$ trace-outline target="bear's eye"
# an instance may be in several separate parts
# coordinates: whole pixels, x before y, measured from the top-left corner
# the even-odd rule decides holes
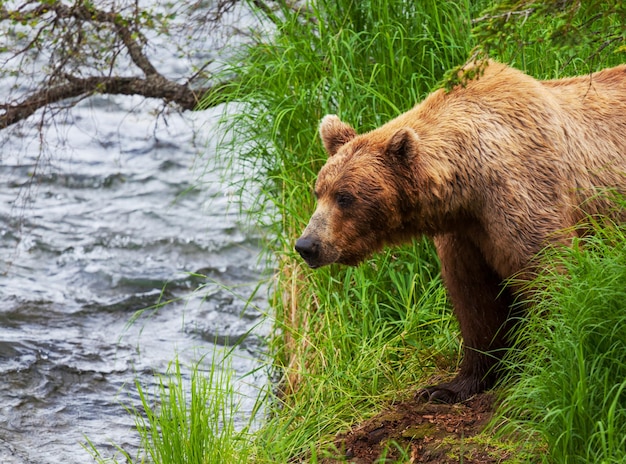
[[[351,207],[355,200],[355,198],[352,194],[345,192],[339,192],[336,196],[336,201],[339,207],[342,208],[346,208]]]

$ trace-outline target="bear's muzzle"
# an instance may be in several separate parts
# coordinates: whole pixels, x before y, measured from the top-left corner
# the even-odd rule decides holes
[[[320,262],[320,252],[321,248],[319,240],[310,237],[302,236],[297,240],[295,245],[295,249],[309,266],[312,268],[316,268],[322,266]]]

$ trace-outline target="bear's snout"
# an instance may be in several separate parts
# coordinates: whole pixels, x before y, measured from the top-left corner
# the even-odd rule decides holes
[[[313,238],[302,236],[297,240],[295,245],[295,249],[300,255],[307,263],[311,268],[319,267],[318,263],[320,255],[320,244],[319,240]]]

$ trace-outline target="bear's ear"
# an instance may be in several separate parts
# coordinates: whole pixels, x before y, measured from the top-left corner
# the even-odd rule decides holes
[[[349,125],[343,122],[335,115],[326,115],[321,121],[319,129],[321,139],[326,150],[329,155],[332,156],[337,153],[340,147],[351,140],[356,136],[356,131]]]
[[[417,153],[419,145],[419,137],[413,129],[406,127],[404,127],[397,130],[390,138],[387,144],[386,153],[391,156],[400,161],[405,161],[413,154]]]

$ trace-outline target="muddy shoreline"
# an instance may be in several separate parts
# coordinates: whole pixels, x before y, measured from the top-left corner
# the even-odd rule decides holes
[[[391,405],[375,416],[345,432],[338,435],[333,443],[337,453],[332,457],[327,457],[321,460],[324,464],[347,462],[358,464],[372,464],[383,459],[393,462],[403,456],[397,447],[406,450],[411,463],[457,464],[461,462],[468,464],[490,464],[506,461],[508,456],[504,456],[500,448],[495,454],[488,445],[472,439],[483,431],[493,416],[494,411],[495,395],[491,392],[475,396],[461,404],[443,404],[427,403],[416,397]]]

